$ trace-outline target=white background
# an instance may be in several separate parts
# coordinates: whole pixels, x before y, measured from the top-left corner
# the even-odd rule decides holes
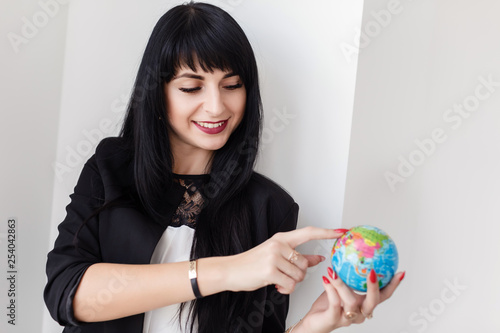
[[[345,1],[211,0],[230,12],[247,32],[258,59],[263,91],[266,125],[279,114],[295,115],[280,131],[267,130],[258,169],[284,186],[301,206],[299,226],[312,225],[335,228],[366,224],[376,225],[389,232],[398,244],[401,268],[409,273],[394,299],[377,309],[372,322],[343,330],[404,333],[476,330],[498,332],[499,286],[494,280],[499,271],[496,258],[500,245],[494,245],[498,234],[499,179],[495,175],[500,165],[498,136],[500,87],[454,130],[443,118],[448,109],[474,95],[479,75],[500,82],[498,2],[454,0],[384,1]],[[64,208],[81,169],[100,135],[114,135],[119,127],[125,104],[145,45],[156,20],[178,1],[74,0],[51,10],[49,19],[16,51],[7,37],[10,32],[22,35],[23,18],[31,22],[45,12],[42,5],[51,1],[0,1],[0,24],[2,135],[1,193],[0,268],[5,272],[5,223],[12,215],[19,219],[18,327],[6,326],[4,314],[0,326],[11,332],[61,332],[48,316],[42,301],[46,252],[52,247],[57,225],[64,217]],[[383,175],[388,171],[398,175],[399,157],[419,156],[414,141],[429,139],[434,128],[441,128],[447,137],[409,176],[391,189]],[[321,277],[326,271],[327,263],[312,272],[292,296],[289,324],[302,317],[321,290]],[[317,242],[298,249],[328,255],[331,242]],[[361,21],[363,31],[359,62],[356,55]],[[1,277],[0,302],[6,301],[6,283]],[[446,283],[457,283],[467,289],[451,291]]]
[[[360,50],[343,218],[345,226],[368,222],[388,231],[398,244],[401,268],[407,270],[407,276],[398,294],[390,305],[381,306],[370,325],[349,329],[348,332],[392,332],[397,333],[436,332],[499,332],[500,288],[497,277],[499,273],[500,233],[500,179],[497,174],[500,169],[500,46],[499,42],[500,22],[496,15],[500,9],[499,1],[433,0],[406,1],[401,0],[399,13],[391,16],[391,22],[372,37],[370,43]],[[444,119],[455,105],[473,103],[480,76],[487,78],[491,75],[497,85],[494,92],[477,106],[460,124]],[[414,171],[391,189],[384,177],[386,172],[398,173],[399,157],[417,162]],[[422,141],[429,139],[436,128],[442,130],[447,140],[439,144],[420,160],[416,140]],[[387,8],[388,1],[364,1],[363,31],[373,26],[374,17],[372,13]],[[448,283],[459,285],[462,289],[449,288]],[[480,96],[489,92],[483,88],[479,90]]]
[[[12,1],[0,0],[0,101],[1,109],[0,134],[1,159],[0,170],[0,301],[0,332],[40,332],[44,310],[42,299],[42,291],[45,284],[45,263],[49,240],[49,234],[53,197],[54,173],[51,164],[55,161],[59,118],[66,30],[67,8],[62,6],[59,13],[46,22],[45,26],[28,31],[32,37],[24,44],[20,45],[17,54],[10,42],[7,34],[11,32],[22,36],[23,16],[30,22],[34,14],[41,12],[38,2],[31,0]],[[7,254],[6,231],[8,217],[18,217],[17,238],[17,268],[19,273],[17,280],[17,320],[15,328],[7,324],[7,283],[6,276]]]

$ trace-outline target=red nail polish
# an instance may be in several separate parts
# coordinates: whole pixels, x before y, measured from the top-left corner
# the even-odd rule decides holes
[[[339,228],[341,229],[335,229],[334,231],[337,233],[342,233],[342,234],[347,232],[348,230],[349,232],[349,229],[345,229]]]
[[[337,273],[334,271],[333,274],[333,278],[335,281],[338,277]]]
[[[331,277],[329,278],[333,278],[333,269],[330,267],[328,267],[327,269],[328,275]]]
[[[406,271],[405,273],[405,270],[399,279],[399,281],[402,281],[404,279]]]
[[[330,284],[330,281],[324,276],[323,275],[323,280],[325,284]]]
[[[369,278],[372,283],[376,283],[377,281],[377,277],[376,273],[374,269],[372,269],[370,273],[370,274]]]

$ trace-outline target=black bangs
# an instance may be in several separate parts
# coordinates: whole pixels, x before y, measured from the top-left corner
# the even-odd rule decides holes
[[[232,17],[211,5],[202,3],[189,3],[189,10],[181,10],[175,20],[178,21],[174,31],[169,31],[171,39],[167,40],[162,50],[162,72],[170,72],[166,79],[167,83],[183,65],[195,71],[199,68],[206,72],[213,72],[214,68],[224,71],[231,71],[240,76],[243,81],[251,81],[253,76],[246,62],[254,57],[251,47],[242,30]],[[207,11],[211,14],[209,21],[207,17]]]

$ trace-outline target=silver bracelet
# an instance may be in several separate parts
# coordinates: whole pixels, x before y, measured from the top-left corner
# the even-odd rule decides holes
[[[191,260],[189,263],[189,277],[191,284],[193,292],[193,293],[197,299],[202,298],[202,296],[199,290],[198,284],[197,281],[197,260]]]

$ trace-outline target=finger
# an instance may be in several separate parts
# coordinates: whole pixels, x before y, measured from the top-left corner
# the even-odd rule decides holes
[[[332,278],[331,278],[327,276],[323,276],[323,286],[327,295],[327,297],[329,304],[329,308],[333,313],[335,317],[340,318],[342,312],[341,301],[341,300],[335,288],[333,287],[332,282]]]
[[[283,245],[283,247],[287,249],[282,251],[281,252],[282,256],[281,257],[292,264],[293,264],[300,268],[301,270],[306,271],[308,267],[309,263],[307,258],[306,257],[295,250],[287,247],[288,246]]]
[[[292,278],[296,282],[301,282],[304,278],[306,274],[307,270],[307,261],[304,257],[300,256],[294,263],[291,263],[287,260],[281,260],[277,265],[278,270],[284,274]]]
[[[277,265],[277,263],[284,260],[291,263],[295,264],[300,268],[304,270],[308,268],[308,260],[302,255],[293,248],[292,248],[282,239],[275,238],[268,240],[266,251],[268,253],[267,258],[270,259],[272,258],[274,264]]]
[[[376,272],[373,268],[367,278],[367,292],[366,297],[361,306],[361,311],[362,315],[366,317],[367,319],[371,319],[375,308],[380,302],[380,294],[378,278]]]
[[[360,323],[364,320],[363,316],[359,315],[358,314],[358,318],[348,319],[346,318],[346,314],[345,305],[335,286],[337,284],[338,276],[329,266],[327,269],[328,277],[323,277],[324,285],[327,281],[331,283],[325,285],[325,289],[327,292],[330,307],[333,314],[333,318],[335,323],[335,328],[341,327],[345,327],[349,326],[354,323]],[[333,290],[333,297],[331,297],[329,292],[328,287]]]
[[[360,306],[357,295],[339,278],[335,271],[333,271],[329,266],[328,273],[332,275],[332,284],[335,288],[342,302],[343,310],[346,315],[350,313],[355,315],[351,319],[347,319],[353,322],[358,322],[359,318],[364,319],[360,312]]]
[[[292,261],[288,261],[300,268],[305,274],[309,265],[309,259],[305,257],[305,256],[297,252],[298,254],[297,259]]]
[[[282,294],[290,294],[294,291],[296,283],[292,278],[284,274],[278,274],[278,275],[275,280],[276,287],[277,291],[281,293]]]
[[[326,260],[327,259],[323,256],[319,255],[302,255],[307,261],[307,267],[311,267],[315,266],[320,263]]]
[[[390,283],[383,288],[380,292],[380,303],[386,300],[391,297],[395,290],[399,285],[404,278],[405,277],[405,273],[404,271],[396,274],[392,279]]]
[[[298,229],[288,232],[283,233],[282,236],[289,245],[294,248],[298,246],[311,240],[330,239],[334,239],[340,237],[344,233],[343,230],[337,230],[321,228],[309,226],[304,228]]]

